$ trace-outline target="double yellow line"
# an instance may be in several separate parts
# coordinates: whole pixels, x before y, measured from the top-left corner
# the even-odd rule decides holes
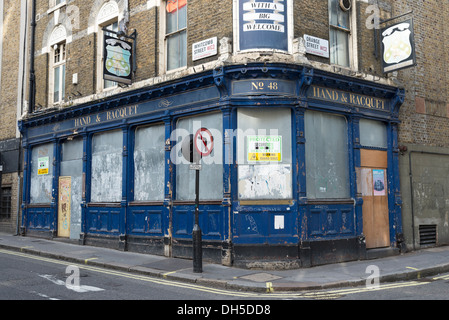
[[[418,281],[411,281],[407,282],[387,284],[383,284],[378,286],[371,287],[342,289],[335,290],[331,290],[320,292],[316,292],[306,293],[302,295],[303,298],[320,299],[336,299],[346,295],[362,293],[367,293],[377,291],[408,287],[418,286],[427,284],[430,282]]]
[[[177,287],[210,293],[239,297],[261,297],[261,294],[246,292],[235,292],[227,290],[215,288],[207,287],[199,285],[156,278],[148,276],[135,274],[121,271],[101,268],[92,266],[73,263],[58,260],[19,252],[4,250],[0,249],[0,253],[17,256],[21,257],[65,266],[72,265],[79,267],[80,269],[87,270],[104,274],[116,276],[136,280],[167,286]]]
[[[365,293],[382,290],[389,290],[399,288],[418,286],[430,283],[426,281],[411,281],[399,283],[383,284],[378,286],[361,288],[352,288],[300,293],[276,293],[272,288],[271,283],[267,283],[267,293],[243,292],[229,290],[203,286],[197,284],[180,282],[172,280],[165,279],[167,274],[163,275],[163,279],[121,271],[73,263],[34,255],[25,253],[0,249],[0,253],[22,257],[50,263],[68,266],[73,265],[85,270],[110,275],[166,286],[176,287],[220,295],[236,297],[253,298],[282,299],[337,299],[346,295],[361,293]],[[431,278],[433,280],[449,280],[449,275]],[[86,259],[85,262],[86,264],[89,259]]]

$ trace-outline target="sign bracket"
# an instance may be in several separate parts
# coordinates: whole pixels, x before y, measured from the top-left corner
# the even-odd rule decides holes
[[[376,59],[378,59],[380,55],[379,53],[379,49],[382,47],[379,44],[380,37],[379,32],[380,28],[374,28],[374,54]],[[413,14],[413,10],[407,12],[391,18],[384,20],[379,20],[379,26],[386,23],[397,19],[410,14]]]

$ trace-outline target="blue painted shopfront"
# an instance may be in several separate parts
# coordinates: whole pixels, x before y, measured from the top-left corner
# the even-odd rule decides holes
[[[387,181],[390,247],[397,247],[401,232],[401,220],[397,142],[398,111],[403,99],[403,92],[397,88],[333,74],[296,65],[278,64],[249,64],[223,67],[215,70],[191,76],[163,85],[141,89],[84,105],[33,115],[18,123],[23,135],[24,159],[24,180],[22,233],[52,237],[58,236],[59,178],[65,169],[64,160],[74,141],[80,142],[79,192],[74,192],[72,198],[79,197],[80,217],[71,224],[79,223],[79,230],[70,236],[84,244],[91,244],[177,257],[190,257],[194,210],[192,191],[193,174],[185,163],[177,163],[180,143],[179,132],[186,133],[201,125],[215,129],[216,142],[211,166],[203,165],[200,183],[200,217],[205,258],[227,264],[239,261],[272,259],[279,260],[297,260],[302,266],[364,257],[362,199],[357,173],[360,166],[360,119],[383,122],[386,129],[386,146],[367,148],[388,153]],[[335,170],[344,176],[345,194],[340,194],[336,184],[340,179],[317,185],[327,175],[312,175],[305,169],[314,165],[306,156],[315,140],[306,131],[311,121],[325,121],[328,115],[336,116],[345,129],[344,154],[345,164]],[[278,139],[278,157],[265,161],[250,161],[249,155],[252,151],[248,136],[258,139],[269,137]],[[48,174],[37,174],[36,165],[48,158]],[[337,197],[323,198],[322,193]],[[311,178],[316,179],[316,186],[310,183]]]

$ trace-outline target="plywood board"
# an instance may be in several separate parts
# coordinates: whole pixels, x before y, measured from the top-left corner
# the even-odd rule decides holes
[[[360,150],[361,160],[361,167],[387,168],[388,166],[388,160],[387,151],[374,150],[366,149],[362,149]]]
[[[59,177],[59,186],[58,209],[58,237],[70,237],[70,226],[71,220],[70,222],[71,212],[71,177]]]
[[[363,202],[362,208],[363,216],[363,231],[366,241],[366,246],[368,249],[373,248],[387,247],[390,245],[389,222],[388,199],[386,188],[386,170],[369,168],[361,168],[361,186]],[[381,179],[384,183],[385,187],[382,191],[376,190],[376,186],[373,180],[373,172],[376,172],[377,178],[383,173],[383,178]]]

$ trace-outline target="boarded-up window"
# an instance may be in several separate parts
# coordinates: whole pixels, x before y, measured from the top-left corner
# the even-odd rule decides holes
[[[292,121],[290,109],[238,109],[238,115],[237,146],[238,177],[239,181],[238,185],[239,199],[292,199],[292,159],[291,126]]]
[[[52,203],[52,193],[53,171],[53,144],[50,143],[32,148],[31,171],[30,203],[35,204]]]
[[[122,131],[118,130],[94,135],[92,142],[92,149],[91,194],[91,202],[120,202],[122,198],[122,166],[123,158],[122,154],[123,136]]]
[[[307,197],[311,199],[320,199],[349,198],[350,194],[349,182],[348,141],[348,135],[347,122],[344,117],[320,112],[308,111],[305,113],[306,161]]]
[[[134,166],[134,200],[139,201],[161,201],[164,199],[165,145],[165,125],[155,126],[138,128],[135,133]]]
[[[82,188],[83,160],[82,161],[83,153],[83,138],[80,138],[69,141],[65,141],[62,145],[62,158],[60,172],[60,176],[71,176],[71,185],[70,221],[70,238],[75,239],[79,239],[79,235],[81,232],[81,208],[82,194],[83,186]]]
[[[210,155],[202,159],[202,168],[200,172],[200,177],[199,196],[200,200],[218,200],[223,198],[223,174],[222,147],[223,124],[222,113],[217,114],[210,114],[181,119],[177,122],[176,131],[177,133],[175,138],[179,145],[184,137],[190,134],[195,134],[198,129],[206,128],[211,132],[214,142],[213,150]],[[186,161],[178,161],[176,168],[176,200],[195,200],[195,170],[190,170],[189,165]],[[179,147],[177,154],[178,159],[182,158],[181,150]]]

